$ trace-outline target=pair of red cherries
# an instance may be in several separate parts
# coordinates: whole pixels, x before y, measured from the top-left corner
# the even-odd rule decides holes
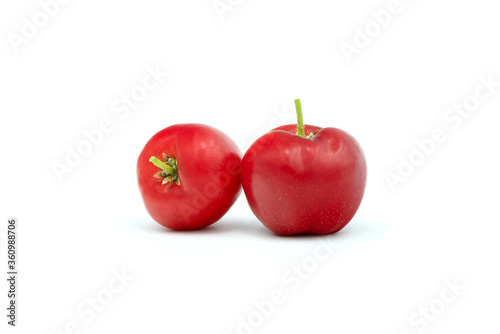
[[[255,141],[241,159],[241,153],[234,141],[218,129],[202,124],[179,124],[170,126],[157,133],[147,142],[138,159],[137,172],[139,188],[147,211],[155,221],[166,227],[177,230],[188,230],[197,229],[213,224],[223,217],[235,202],[243,189],[250,207],[257,219],[277,235],[312,234],[327,234],[339,231],[353,218],[361,203],[366,185],[367,169],[364,154],[357,140],[346,132],[335,128],[304,125],[300,100],[296,99],[297,124],[285,125],[272,130]]]

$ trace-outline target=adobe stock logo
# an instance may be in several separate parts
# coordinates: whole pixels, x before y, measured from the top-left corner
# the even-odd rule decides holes
[[[115,120],[111,117],[105,117],[100,120],[94,128],[82,130],[83,137],[74,146],[66,145],[65,149],[66,151],[65,158],[58,161],[56,160],[50,164],[58,180],[62,182],[66,174],[72,173],[75,169],[83,163],[84,158],[92,154],[95,148],[102,145],[106,136],[112,133],[118,124],[128,118],[133,110],[138,109],[141,103],[155,90],[163,83],[168,75],[168,73],[161,70],[158,64],[155,69],[148,65],[145,69],[146,73],[141,82],[133,86],[128,93],[123,93],[111,103],[110,108],[111,112],[115,114]]]
[[[49,334],[76,334],[87,333],[86,327],[99,318],[100,313],[112,307],[113,302],[117,299],[119,295],[124,293],[130,284],[136,278],[127,272],[126,268],[122,268],[121,271],[115,270],[111,270],[111,277],[104,286],[96,292],[85,299],[76,306],[75,315],[70,320],[63,324],[59,330],[49,332]]]
[[[214,0],[212,4],[213,7],[216,12],[221,20],[225,20],[225,14],[229,12],[233,12],[236,8],[240,6],[243,1],[244,0]]]
[[[296,121],[296,112],[285,105],[280,109],[276,107],[271,110],[273,115],[268,121],[267,125],[263,126],[257,131],[250,135],[245,139],[238,142],[238,147],[240,148],[241,152],[245,153],[250,146],[259,138],[273,129],[283,125],[290,124],[294,124]]]
[[[464,291],[468,288],[460,282],[456,277],[453,281],[446,279],[442,282],[444,286],[441,290],[439,295],[432,299],[423,306],[420,306],[417,311],[413,312],[409,317],[407,322],[411,327],[404,331],[401,331],[397,334],[404,334],[423,333],[442,316],[446,313],[446,312],[458,299]]]
[[[495,81],[492,73],[487,76],[478,76],[479,83],[476,87],[473,93],[465,97],[460,103],[456,103],[451,107],[445,110],[442,117],[445,126],[439,126],[432,129],[430,136],[414,140],[414,147],[407,155],[398,155],[398,165],[395,171],[385,171],[384,177],[390,189],[394,192],[399,184],[405,183],[407,179],[415,173],[417,169],[425,163],[438,149],[439,145],[447,141],[448,135],[452,130],[456,131],[460,128],[465,120],[471,117],[473,112],[477,112],[482,102],[492,97],[500,86],[500,81]]]
[[[21,18],[22,23],[21,28],[19,33],[11,32],[7,32],[7,37],[15,53],[19,53],[21,45],[26,45],[39,34],[40,30],[47,26],[51,20],[56,17],[59,13],[61,5],[65,5],[71,1],[69,0],[40,0],[38,3],[40,9],[31,15],[31,19],[26,17]]]
[[[351,63],[354,55],[358,55],[371,44],[372,40],[379,36],[385,28],[386,29],[393,21],[394,17],[402,13],[404,9],[404,7],[400,0],[390,0],[385,9],[377,10],[372,10],[370,13],[370,20],[366,22],[362,29],[358,26],[354,26],[354,35],[352,38],[352,43],[342,41],[339,45],[340,49],[348,64]]]
[[[268,293],[268,298],[253,301],[253,310],[244,316],[238,316],[236,328],[229,332],[224,332],[224,334],[252,334],[256,332],[259,327],[263,326],[266,320],[273,316],[282,304],[286,302],[287,298],[300,289],[303,284],[312,277],[323,263],[327,262],[338,247],[331,238],[323,238],[318,240],[317,246],[313,249],[312,254],[303,258],[299,263],[295,263],[282,273],[281,278],[281,284],[285,287],[276,287]]]

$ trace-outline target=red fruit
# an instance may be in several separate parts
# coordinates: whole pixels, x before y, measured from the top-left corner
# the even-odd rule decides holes
[[[346,132],[335,128],[322,128],[303,124],[300,101],[296,100],[299,125],[287,125],[276,128],[258,139],[247,151],[242,160],[242,185],[250,207],[258,219],[273,232],[279,235],[290,235],[302,233],[325,234],[339,231],[352,219],[360,205],[365,190],[367,171],[364,154],[358,142]],[[297,132],[303,130],[303,135]]]
[[[238,147],[229,137],[219,130],[209,126],[200,124],[181,124],[168,127],[155,134],[147,143],[139,156],[137,164],[137,175],[139,187],[146,209],[153,219],[160,224],[171,229],[182,230],[196,229],[207,226],[216,222],[225,214],[234,203],[241,192],[240,181],[240,173],[241,153]]]

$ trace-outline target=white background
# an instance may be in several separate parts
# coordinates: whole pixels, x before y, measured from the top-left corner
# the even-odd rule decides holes
[[[482,75],[500,81],[499,6],[492,0],[457,1],[401,0],[401,11],[348,62],[339,45],[353,42],[357,30],[375,19],[369,13],[387,8],[389,1],[235,1],[222,20],[210,1],[71,1],[61,6],[50,21],[16,51],[8,37],[22,34],[23,25],[42,9],[36,0],[3,1],[0,6],[0,105],[1,185],[0,200],[2,272],[6,261],[5,233],[7,217],[19,218],[19,291],[18,328],[6,326],[6,280],[1,283],[2,333],[61,333],[74,322],[80,333],[403,333],[498,333],[499,294],[499,197],[500,87],[455,129],[442,119],[447,109],[473,95]],[[307,124],[342,128],[357,138],[366,153],[369,173],[365,198],[355,218],[338,234],[321,237],[277,237],[260,224],[252,214],[243,195],[223,220],[204,230],[180,233],[167,230],[151,220],[144,208],[136,185],[135,164],[141,148],[154,133],[171,124],[188,122],[205,123],[221,129],[245,149],[254,138],[285,121],[274,118],[277,111],[293,121],[293,99],[301,98]],[[388,172],[397,173],[399,155],[408,158],[417,148],[415,141],[429,138],[436,127],[444,130],[448,140],[436,146],[432,154],[392,191],[384,175]],[[81,163],[59,181],[51,165],[65,162],[68,147],[75,148],[84,138],[83,131],[94,129],[105,119],[112,119],[114,127]],[[141,84],[148,67],[170,72],[168,77],[122,120],[111,108],[114,101]],[[77,311],[90,298],[104,295],[115,270],[134,277],[91,320]],[[308,274],[296,291],[283,278],[293,266],[310,261],[321,239],[335,246],[335,251]],[[257,309],[254,303],[269,298],[274,288],[284,292],[286,300],[256,328],[239,329],[239,316],[246,321]],[[431,320],[415,325],[409,318],[431,305],[437,307],[447,280],[466,287]]]

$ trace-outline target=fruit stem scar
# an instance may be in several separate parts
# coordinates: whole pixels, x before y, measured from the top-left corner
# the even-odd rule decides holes
[[[161,179],[162,179],[162,184],[170,184],[170,182],[174,182],[179,184],[178,172],[177,165],[177,161],[173,158],[168,157],[164,156],[165,162],[162,161],[154,156],[153,156],[148,160],[151,162],[157,167],[162,170],[154,176]]]
[[[149,161],[153,163],[156,166],[160,168],[167,173],[171,175],[172,175],[176,174],[176,170],[170,166],[163,162],[157,158],[153,156],[152,156]]]
[[[297,119],[297,135],[302,136],[300,137],[305,137],[305,133],[304,126],[302,109],[300,99],[299,99],[294,100],[294,101],[296,109]]]

